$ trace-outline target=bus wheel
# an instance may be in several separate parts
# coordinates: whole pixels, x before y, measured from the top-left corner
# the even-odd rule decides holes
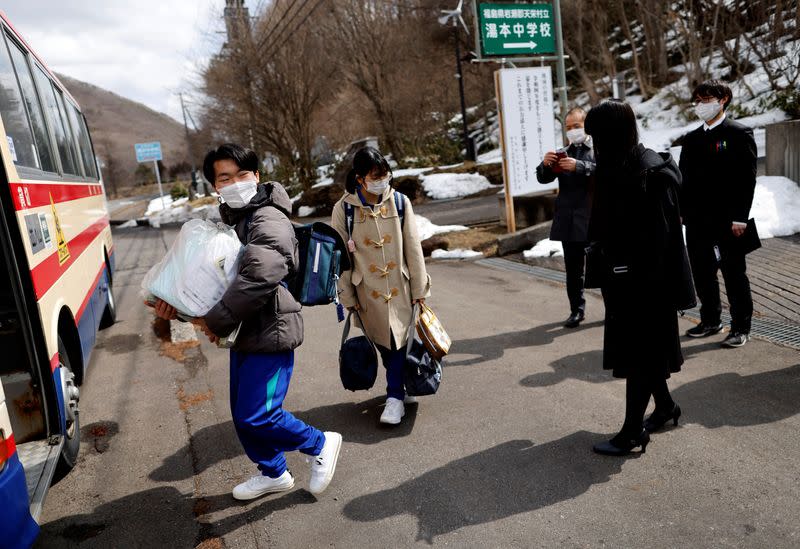
[[[108,282],[108,291],[107,289],[108,299],[107,304],[104,310],[99,326],[100,329],[104,329],[113,325],[116,321],[116,305],[113,290],[112,279],[110,275],[110,270],[106,262],[106,275]]]
[[[79,390],[75,382],[75,376],[71,369],[69,358],[64,344],[60,336],[58,342],[60,375],[63,400],[63,413],[65,418],[66,428],[63,434],[64,442],[54,476],[53,483],[57,482],[61,479],[73,468],[77,461],[80,444],[79,397]]]

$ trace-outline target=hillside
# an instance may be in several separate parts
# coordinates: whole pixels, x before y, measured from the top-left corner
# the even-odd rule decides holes
[[[128,194],[136,184],[135,173],[137,166],[133,145],[139,142],[160,141],[162,145],[165,172],[176,165],[187,161],[186,140],[183,126],[169,116],[155,111],[143,105],[96,86],[59,74],[59,78],[79,103],[88,121],[97,155],[105,167],[106,187],[110,194]]]

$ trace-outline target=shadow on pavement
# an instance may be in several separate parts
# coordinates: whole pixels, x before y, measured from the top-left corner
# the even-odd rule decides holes
[[[224,536],[248,524],[254,523],[277,511],[315,502],[316,498],[305,490],[295,490],[278,497],[268,497],[249,504],[238,502],[228,493],[201,497],[193,497],[183,494],[171,485],[142,491],[98,506],[90,513],[66,517],[43,525],[36,547],[58,548],[65,547],[96,547],[100,548],[117,547],[195,547],[204,542],[210,547],[222,547],[220,540],[218,546],[211,541]],[[242,511],[215,521],[206,516],[217,511],[239,507]]]
[[[380,396],[360,403],[343,403],[315,408],[306,411],[292,412],[295,417],[324,431],[335,431],[341,433],[346,443],[375,444],[388,439],[408,436],[413,431],[418,404],[406,405],[406,413],[401,424],[396,426],[380,425],[379,420],[385,396]],[[229,421],[202,428],[197,431],[191,436],[189,444],[163,460],[163,464],[149,474],[151,480],[162,482],[169,482],[187,479],[194,474],[200,474],[217,463],[244,455],[244,451],[237,437],[233,423]],[[192,468],[187,468],[186,462],[192,463]]]
[[[405,405],[406,414],[400,424],[395,426],[380,424],[379,420],[386,397],[383,395],[369,400],[356,403],[349,402],[319,407],[304,411],[293,413],[297,418],[309,424],[324,430],[331,430],[341,433],[345,442],[369,445],[379,443],[390,438],[400,438],[410,435],[413,430],[416,420],[418,404]]]
[[[592,444],[605,439],[604,435],[580,431],[558,440],[537,445],[527,440],[509,441],[450,463],[425,473],[396,487],[356,498],[343,507],[346,518],[361,522],[377,521],[393,516],[406,514],[416,516],[418,523],[417,539],[433,543],[435,538],[463,527],[490,523],[511,516],[536,510],[579,496],[595,485],[609,481],[610,477],[620,472],[626,458],[614,458],[595,455],[591,449]],[[637,459],[641,455],[636,453],[627,457]]]
[[[672,391],[673,398],[681,407],[683,411],[682,418],[691,423],[698,423],[707,428],[717,428],[727,426],[740,427],[766,424],[776,422],[800,413],[800,363],[790,367],[778,370],[747,375],[729,372],[711,376],[685,384]]]
[[[520,331],[493,335],[477,338],[454,341],[450,352],[452,356],[457,354],[476,355],[476,357],[462,360],[445,360],[445,367],[468,366],[502,358],[507,349],[532,347],[550,344],[558,337],[579,333],[584,330],[594,328],[603,325],[603,320],[584,323],[578,327],[571,329],[563,328],[563,321],[545,324]]]
[[[611,372],[602,369],[602,349],[597,349],[563,357],[550,363],[551,371],[534,373],[520,380],[520,385],[527,387],[548,387],[569,379],[574,379],[592,383],[605,383],[613,380]],[[702,352],[720,349],[719,342],[709,342],[699,345],[687,346],[681,345],[685,361]],[[680,373],[674,375],[681,376]]]

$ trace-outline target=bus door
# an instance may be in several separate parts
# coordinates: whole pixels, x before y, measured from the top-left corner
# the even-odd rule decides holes
[[[2,385],[0,383],[0,507],[3,511],[0,517],[0,546],[11,548],[26,548],[32,545],[38,533],[39,527],[30,514],[28,490],[26,484],[26,477],[16,449],[14,435]]]
[[[59,383],[61,367],[52,371],[50,361],[41,350],[46,349],[31,279],[21,274],[29,271],[4,164],[0,161],[0,392],[2,399],[0,406],[0,424],[3,434],[0,453],[0,508],[0,547],[29,547],[24,543],[41,511],[46,494],[53,479],[64,442],[64,423],[60,409],[63,390]]]

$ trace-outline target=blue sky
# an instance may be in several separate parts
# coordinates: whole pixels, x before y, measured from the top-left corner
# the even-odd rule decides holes
[[[218,49],[224,40],[222,14],[224,0],[66,0],[2,0],[0,7],[15,27],[52,70],[99,86],[182,120],[177,91],[192,91],[195,87],[198,71]]]

